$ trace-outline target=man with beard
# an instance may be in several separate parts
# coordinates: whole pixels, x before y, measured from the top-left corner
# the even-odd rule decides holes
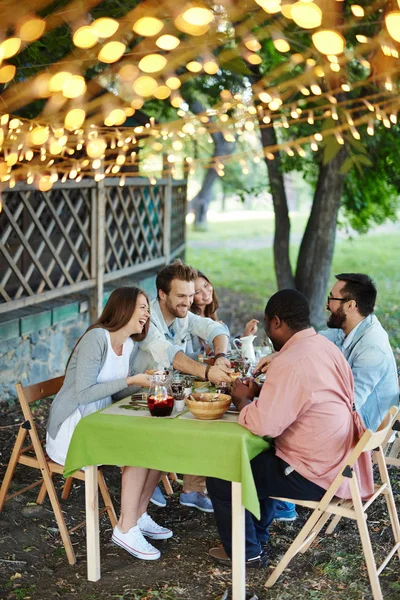
[[[377,294],[376,286],[368,275],[357,273],[342,273],[335,276],[337,281],[328,295],[326,307],[330,314],[327,324],[329,329],[320,332],[337,346],[342,352],[349,363],[354,377],[355,399],[355,408],[360,414],[366,427],[375,431],[392,405],[397,405],[399,401],[399,391],[396,364],[387,334],[377,318],[373,313]]]
[[[238,423],[256,435],[274,437],[274,448],[261,453],[250,462],[260,504],[261,517],[259,521],[246,510],[246,566],[265,566],[269,527],[274,515],[276,502],[270,496],[292,497],[305,500],[320,500],[336,476],[340,466],[364,431],[360,416],[353,409],[353,379],[349,365],[339,350],[310,326],[309,307],[304,295],[294,289],[285,289],[274,294],[268,302],[265,311],[265,330],[277,353],[269,368],[267,377],[261,389],[252,379],[245,382],[236,382],[233,391],[233,399],[240,412]],[[232,550],[231,523],[231,483],[217,478],[206,479],[223,548],[212,548],[209,554],[220,563],[229,564]],[[373,492],[372,462],[368,457],[356,465],[362,498]],[[347,481],[338,491],[339,497],[351,497]]]
[[[140,343],[135,366],[141,372],[154,368],[159,369],[173,367],[179,371],[205,379],[215,384],[222,382],[230,383],[230,363],[226,356],[228,347],[229,331],[225,325],[208,318],[198,316],[189,311],[194,298],[195,287],[194,283],[198,275],[195,269],[177,260],[160,270],[156,278],[157,298],[150,303],[150,327],[146,339]],[[180,503],[185,506],[196,508],[204,512],[213,512],[212,504],[206,493],[205,478],[191,475],[183,475],[183,491],[180,496]],[[214,347],[215,362],[213,366],[202,364],[190,358],[187,354],[192,353],[192,335],[200,337]],[[166,506],[166,501],[158,487],[151,501],[159,506]]]

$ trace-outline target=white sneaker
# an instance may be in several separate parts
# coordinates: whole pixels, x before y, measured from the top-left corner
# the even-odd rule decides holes
[[[127,533],[122,533],[116,525],[114,528],[112,538],[112,542],[124,549],[132,555],[143,560],[155,560],[159,559],[161,555],[160,551],[147,542],[142,533],[138,525],[136,525],[130,529]]]
[[[169,529],[161,526],[156,523],[146,511],[138,520],[137,523],[143,535],[152,539],[158,539],[162,540],[167,539],[173,536],[173,532]]]

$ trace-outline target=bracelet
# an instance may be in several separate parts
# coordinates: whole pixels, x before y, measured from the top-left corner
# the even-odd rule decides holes
[[[208,381],[209,380],[208,378],[208,374],[211,367],[212,366],[208,364],[206,367],[205,372],[204,379]]]
[[[214,356],[215,361],[216,360],[221,357],[227,358],[226,357],[226,353],[222,352],[219,353]]]

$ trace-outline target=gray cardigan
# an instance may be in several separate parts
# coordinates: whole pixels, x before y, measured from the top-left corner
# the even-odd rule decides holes
[[[115,400],[123,398],[137,390],[138,386],[127,387],[127,383],[125,378],[103,383],[97,383],[97,378],[106,360],[108,347],[105,329],[95,328],[84,334],[75,349],[67,368],[63,385],[53,401],[51,406],[47,430],[50,435],[54,440],[61,425],[74,411],[80,404],[87,404],[111,396]],[[135,344],[130,356],[129,373],[134,372],[133,365],[139,345]]]

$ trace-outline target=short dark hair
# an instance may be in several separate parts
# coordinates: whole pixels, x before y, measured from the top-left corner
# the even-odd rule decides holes
[[[310,311],[307,299],[304,294],[294,289],[283,289],[274,294],[269,300],[265,309],[265,313],[269,320],[276,316],[286,323],[292,331],[300,331],[310,327]]]
[[[377,289],[372,279],[368,275],[360,273],[341,273],[334,276],[340,281],[344,281],[345,285],[343,289],[343,293],[348,299],[355,300],[360,314],[365,317],[372,313],[374,310],[377,294]]]
[[[177,259],[175,261],[161,269],[157,275],[156,280],[157,295],[159,290],[162,290],[164,293],[169,294],[172,280],[177,279],[182,281],[193,282],[196,280],[198,275],[197,270],[190,266],[185,264],[181,260]]]

